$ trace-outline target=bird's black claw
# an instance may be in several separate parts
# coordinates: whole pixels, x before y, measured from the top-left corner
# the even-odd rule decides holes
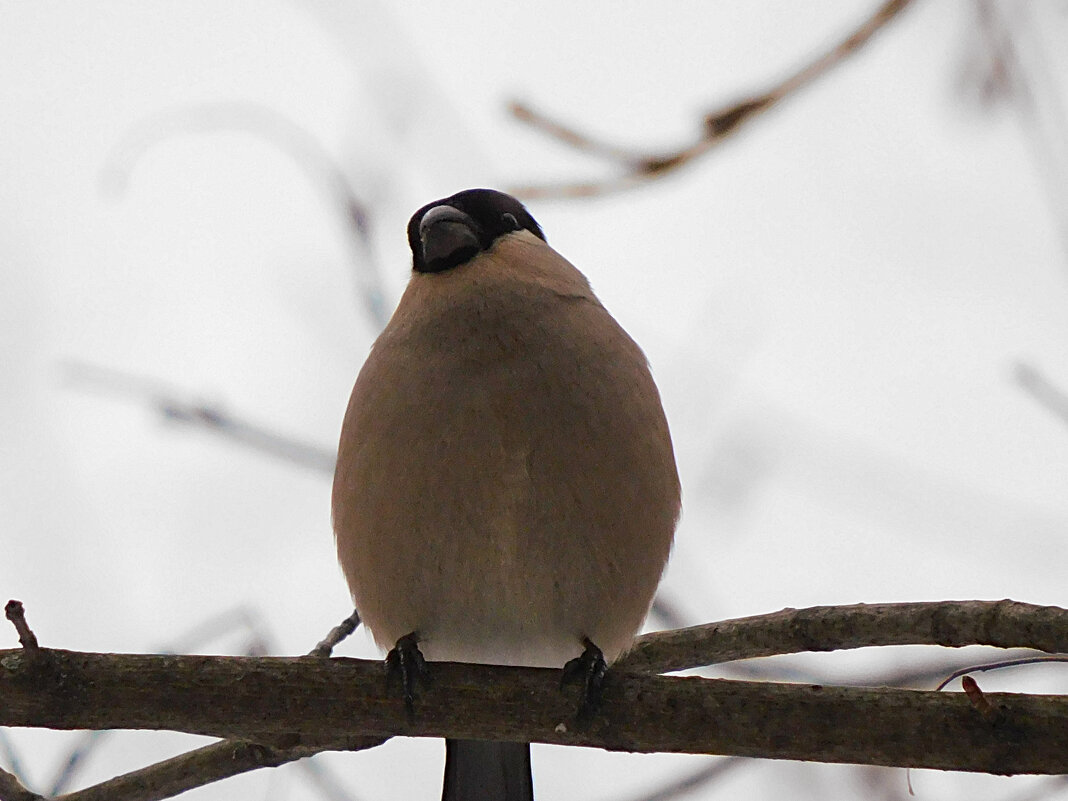
[[[388,687],[395,680],[400,679],[405,705],[409,713],[413,712],[415,686],[420,680],[425,684],[430,684],[430,673],[426,662],[418,646],[418,636],[416,631],[400,638],[395,645],[388,653],[385,660],[385,667]]]
[[[607,665],[602,652],[589,638],[583,638],[584,650],[580,656],[570,660],[563,667],[561,679],[561,689],[568,683],[579,679],[583,685],[583,696],[579,706],[578,717],[579,721],[588,721],[599,708],[605,676],[607,672]]]

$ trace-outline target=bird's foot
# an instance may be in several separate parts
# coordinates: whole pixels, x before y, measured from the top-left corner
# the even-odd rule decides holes
[[[402,688],[405,705],[409,713],[413,712],[415,686],[420,681],[426,684],[430,684],[430,670],[418,646],[418,632],[412,632],[400,638],[386,656],[385,663],[387,686],[399,678]]]
[[[583,694],[578,713],[579,722],[589,721],[599,706],[605,677],[607,670],[607,665],[602,652],[589,638],[583,638],[584,650],[581,655],[568,661],[563,668],[561,679],[561,687],[575,680],[581,681],[583,688]]]

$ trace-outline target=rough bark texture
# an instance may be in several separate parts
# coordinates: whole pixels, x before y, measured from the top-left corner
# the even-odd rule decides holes
[[[940,693],[881,688],[847,688],[657,676],[609,671],[601,713],[584,729],[574,723],[578,699],[573,689],[561,694],[558,670],[432,663],[433,683],[421,689],[412,715],[408,715],[395,687],[387,690],[380,663],[350,659],[127,655],[94,654],[40,648],[34,655],[21,650],[0,651],[0,725],[80,729],[167,729],[249,740],[274,748],[351,749],[354,739],[401,735],[525,740],[635,751],[669,751],[1005,773],[1068,773],[1068,696],[984,695],[997,714],[982,714],[963,693]]]
[[[954,601],[809,607],[804,609],[785,609],[780,612],[643,635],[618,664],[634,671],[661,672],[676,671],[741,659],[792,653],[849,649],[871,646],[925,644],[959,647],[980,644],[1005,648],[1028,647],[1052,653],[1068,653],[1068,609],[1003,600],[999,601]]]

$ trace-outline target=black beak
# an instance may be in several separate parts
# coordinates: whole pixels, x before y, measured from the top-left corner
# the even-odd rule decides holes
[[[423,215],[419,225],[419,233],[422,255],[422,267],[424,272],[439,272],[449,269],[465,262],[482,250],[477,225],[470,216],[451,206],[441,205],[430,209]]]

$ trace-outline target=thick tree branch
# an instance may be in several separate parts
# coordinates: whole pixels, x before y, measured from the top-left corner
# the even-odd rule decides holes
[[[1004,773],[1068,773],[1068,696],[985,695],[998,714],[993,721],[976,710],[964,694],[733,681],[609,672],[602,710],[585,730],[574,725],[577,698],[560,692],[558,670],[434,663],[434,683],[420,692],[413,717],[406,714],[403,701],[385,687],[380,663],[353,659],[224,657],[90,654],[41,648],[41,658],[30,660],[22,650],[0,651],[0,725],[63,728],[167,729],[249,740],[274,748],[347,749],[357,740],[395,735],[526,740],[642,752],[665,751]]]
[[[229,739],[179,755],[77,791],[56,796],[54,801],[159,801],[198,787],[252,770],[265,767],[275,767],[317,754],[323,749],[297,746],[290,748],[273,748],[243,740]],[[16,628],[25,654],[32,656],[40,651],[36,638],[26,622],[22,604],[12,599],[6,606],[6,615]],[[359,622],[358,612],[354,612],[333,630],[311,650],[309,656],[328,658],[334,647],[354,631]],[[0,801],[42,801],[45,797],[34,793],[20,783],[17,777],[0,769]],[[359,750],[380,744],[385,738],[354,738],[344,750]]]
[[[313,659],[259,659],[78,654],[40,648],[17,601],[5,609],[19,634],[23,650],[0,652],[0,723],[68,728],[165,728],[233,737],[66,796],[64,801],[161,799],[247,770],[278,765],[324,750],[354,750],[375,745],[394,733],[506,737],[631,750],[669,750],[1003,772],[1064,770],[1065,697],[988,696],[971,683],[965,696],[972,716],[962,715],[961,693],[938,701],[933,694],[745,682],[647,683],[629,671],[663,671],[765,655],[891,644],[932,643],[954,646],[984,644],[1068,652],[1068,610],[1009,601],[811,607],[644,636],[611,675],[604,715],[586,730],[573,731],[574,701],[558,694],[555,671],[436,664],[434,686],[422,694],[414,721],[398,716],[400,702],[384,689],[378,663],[323,659],[357,624],[353,614],[312,651]],[[40,798],[8,773],[0,772],[0,800],[35,801]],[[344,725],[329,717],[344,709]],[[207,721],[196,709],[217,712]]]
[[[957,601],[810,607],[803,609],[788,609],[768,614],[643,635],[617,665],[628,670],[661,673],[750,658],[804,652],[840,650],[872,646],[926,644],[959,647],[980,644],[1005,648],[1026,647],[1053,653],[1068,652],[1068,609],[1003,600],[999,601]]]

